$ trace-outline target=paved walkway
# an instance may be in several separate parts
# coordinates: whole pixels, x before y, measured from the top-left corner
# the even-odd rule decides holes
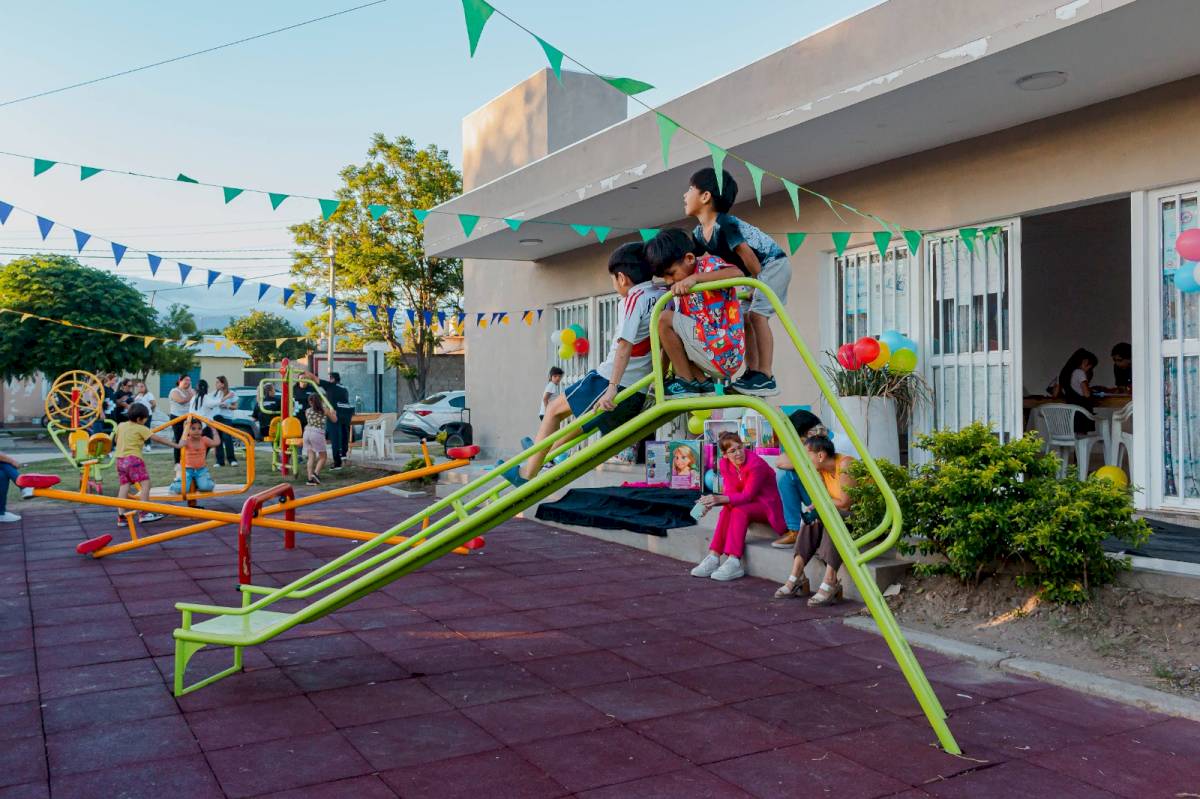
[[[73,554],[78,539],[111,529],[111,513],[39,503],[13,508],[27,514],[22,525],[0,527],[0,799],[15,797],[384,797],[772,797],[1139,797],[1171,797],[1200,794],[1200,726],[919,652],[968,757],[942,754],[882,642],[839,623],[852,606],[818,612],[797,601],[770,601],[771,585],[748,579],[727,585],[688,577],[684,564],[516,519],[493,532],[483,553],[466,558],[451,556],[316,624],[246,653],[246,671],[176,702],[168,691],[177,599],[235,604],[233,531],[197,535],[158,548],[94,561]],[[265,530],[255,539],[256,582],[286,581],[345,549],[342,544],[304,536],[291,552]],[[383,494],[302,512],[303,517],[376,530],[420,505]],[[193,663],[212,670],[218,661],[202,652]]]

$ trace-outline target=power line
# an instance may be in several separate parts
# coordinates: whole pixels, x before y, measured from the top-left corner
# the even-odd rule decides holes
[[[0,108],[90,85],[188,59],[302,27],[311,24],[330,19],[359,10],[387,2],[387,0],[375,0],[367,3],[325,15],[215,46],[152,63],[72,84],[1,102]]]

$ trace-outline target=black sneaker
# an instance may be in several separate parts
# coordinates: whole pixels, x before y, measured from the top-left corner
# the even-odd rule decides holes
[[[716,391],[716,385],[711,378],[705,378],[704,380],[695,382],[694,384],[699,394],[714,394]]]
[[[760,374],[755,370],[746,370],[741,377],[730,384],[729,388],[737,393],[748,393],[753,388],[754,378]]]
[[[760,372],[754,372],[748,376],[745,376],[734,383],[732,387],[737,393],[754,396],[763,397],[776,396],[779,392],[776,381],[773,377],[768,377]]]
[[[702,393],[700,385],[693,381],[684,380],[677,377],[673,377],[664,383],[664,395],[666,399],[689,398],[698,396]]]

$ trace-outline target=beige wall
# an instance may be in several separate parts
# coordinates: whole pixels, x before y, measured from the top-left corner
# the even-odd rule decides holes
[[[44,415],[44,390],[48,387],[40,377],[29,380],[15,380],[0,384],[0,407],[3,413],[3,424],[9,426],[25,426]]]
[[[1200,165],[1190,144],[1200,138],[1200,78],[1191,78],[1124,98],[879,165],[817,184],[813,188],[906,227],[932,231],[991,221],[1086,201],[1125,195],[1134,190],[1189,181],[1200,177]],[[552,316],[532,328],[517,325],[468,331],[467,381],[480,444],[512,450],[520,436],[534,428],[536,401],[548,365],[545,338],[551,333]],[[536,264],[467,260],[465,272],[467,305],[473,308],[518,310],[608,292],[604,258],[617,242],[610,241]],[[788,310],[811,349],[819,349],[822,307],[820,273],[830,261],[829,230],[856,230],[853,244],[869,244],[874,223],[851,216],[839,221],[817,200],[803,200],[800,223],[795,221],[785,192],[768,196],[761,209],[754,205],[749,180],[744,174],[735,174],[751,201],[737,206],[734,211],[766,231],[815,231],[794,258]],[[776,403],[814,402],[815,389],[794,352],[783,346],[778,325],[776,368],[782,392]],[[1128,285],[1129,273],[1111,277]],[[482,394],[495,399],[482,403]]]

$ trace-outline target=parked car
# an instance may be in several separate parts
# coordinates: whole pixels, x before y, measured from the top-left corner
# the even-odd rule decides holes
[[[232,426],[251,436],[253,440],[260,440],[262,432],[260,426],[253,414],[257,404],[257,395],[255,387],[239,386],[230,389],[238,399],[238,407],[234,410],[227,410],[221,415],[233,420]]]
[[[459,431],[466,422],[466,395],[464,390],[437,393],[404,407],[396,427],[402,433],[419,438],[434,439],[442,430]]]

